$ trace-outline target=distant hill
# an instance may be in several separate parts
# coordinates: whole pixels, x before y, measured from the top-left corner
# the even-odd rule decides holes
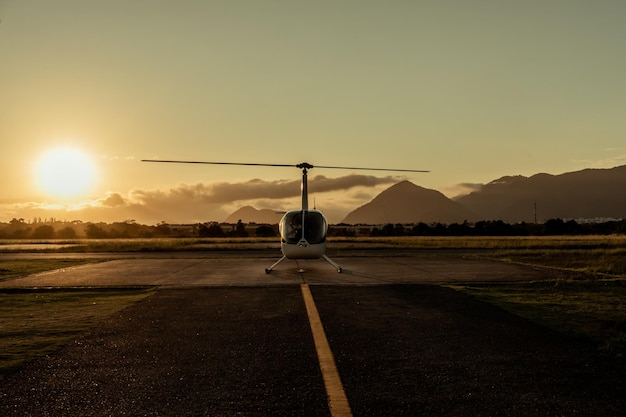
[[[530,222],[534,221],[534,208],[536,203],[538,223],[553,218],[571,219],[590,218],[626,218],[626,165],[610,169],[589,169],[556,175],[541,173],[530,177],[518,176],[508,176],[492,181],[480,190],[454,200],[472,211],[477,213],[482,220],[502,220],[510,223],[523,221]]]
[[[403,181],[394,185],[381,193],[370,202],[360,207],[348,214],[342,223],[357,224],[416,223],[420,222],[429,223],[435,222],[448,223],[462,222],[466,220],[470,221],[478,217],[462,205],[451,200],[438,191],[424,188],[407,181]]]
[[[392,186],[381,193],[370,202],[349,213],[342,222],[348,224],[429,223],[438,222],[447,224],[483,220],[501,220],[509,223],[534,222],[536,204],[537,221],[542,223],[551,218],[571,219],[626,218],[626,165],[610,169],[589,169],[556,175],[542,173],[531,176],[506,176],[486,184],[479,190],[452,200],[435,190],[423,188],[408,181],[403,181]],[[247,205],[227,217],[226,222],[235,223],[240,219],[244,222],[277,224],[282,215],[267,209],[261,211]]]
[[[250,206],[246,206],[237,210],[227,217],[225,221],[227,223],[236,223],[240,220],[245,223],[270,224],[277,224],[284,214],[278,213],[273,210],[265,209],[258,210]]]

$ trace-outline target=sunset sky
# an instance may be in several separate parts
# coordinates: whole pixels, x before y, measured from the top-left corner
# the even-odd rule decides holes
[[[618,0],[438,1],[255,1],[0,0],[0,221],[53,217],[64,220],[138,221],[144,223],[222,220],[231,212],[244,205],[281,210],[297,207],[300,172],[294,168],[252,168],[141,163],[141,158],[219,161],[381,167],[432,170],[428,173],[406,175],[366,171],[311,170],[311,200],[335,222],[402,178],[452,196],[505,175],[557,174],[587,168],[607,168],[626,164],[626,2]]]

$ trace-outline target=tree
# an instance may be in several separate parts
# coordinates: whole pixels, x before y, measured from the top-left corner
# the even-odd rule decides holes
[[[67,239],[75,239],[77,236],[76,231],[71,227],[67,226],[57,232],[57,236],[58,238]]]
[[[275,237],[277,233],[273,227],[268,225],[261,225],[256,229],[255,234],[258,237]]]
[[[544,229],[546,234],[549,235],[559,235],[563,234],[564,230],[564,223],[562,219],[558,218],[554,219],[551,219],[547,220],[544,224]]]
[[[31,236],[32,238],[37,239],[50,239],[54,238],[55,234],[54,228],[52,226],[48,225],[44,225],[37,227],[33,232]]]
[[[171,229],[168,224],[164,221],[159,223],[158,223],[155,229],[156,229],[156,234],[160,236],[168,236],[172,233]]]
[[[511,225],[503,222],[502,220],[498,220],[494,221],[480,221],[475,223],[474,229],[475,235],[484,236],[508,236],[513,235],[517,233]]]
[[[431,234],[431,227],[424,223],[424,222],[420,222],[412,228],[412,232],[414,235],[421,236],[427,235]]]
[[[448,230],[446,226],[444,224],[440,223],[436,223],[432,228],[433,235],[438,236],[445,236],[448,234]]]
[[[381,231],[381,235],[384,236],[394,236],[395,234],[395,229],[394,225],[389,223],[389,224],[384,225]]]
[[[236,228],[234,232],[234,236],[239,237],[248,237],[248,232],[246,231],[245,224],[244,225],[241,219],[239,219],[236,225]]]
[[[465,221],[461,224],[455,223],[448,225],[448,233],[453,236],[465,236],[470,235],[472,234],[472,230],[469,225],[467,221]]]
[[[109,237],[108,234],[103,228],[92,223],[91,223],[89,224],[88,224],[85,231],[88,238],[105,238]]]
[[[328,235],[331,236],[354,237],[356,236],[356,230],[353,228],[337,225],[338,226],[330,226],[328,230]]]
[[[202,224],[199,226],[199,230],[198,232],[200,237],[222,237],[226,236],[223,230],[219,225],[219,224],[214,223],[208,226],[206,224]]]

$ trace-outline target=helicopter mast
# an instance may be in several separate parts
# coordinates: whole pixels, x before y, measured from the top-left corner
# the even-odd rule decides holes
[[[302,208],[303,212],[308,209],[308,178],[307,174],[309,169],[313,168],[314,166],[305,162],[300,164],[296,165],[297,167],[302,169],[301,195],[302,197]]]
[[[308,188],[307,173],[307,169],[303,168],[301,187],[302,205],[302,209],[303,211],[308,210]]]

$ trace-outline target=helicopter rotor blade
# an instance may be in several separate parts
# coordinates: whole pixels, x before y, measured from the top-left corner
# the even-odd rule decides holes
[[[171,163],[188,164],[199,164],[222,165],[251,166],[283,167],[293,167],[310,169],[313,168],[334,169],[351,170],[387,171],[390,172],[417,172],[426,173],[431,171],[425,170],[404,169],[388,168],[355,167],[335,166],[312,165],[305,162],[298,164],[279,164],[257,163],[218,162],[198,161],[176,160],[165,160],[145,159],[141,161],[144,162]]]
[[[315,168],[332,169],[355,170],[383,171],[396,172],[417,172],[426,173],[431,171],[425,170],[406,169],[386,168],[382,168],[360,167],[352,167],[330,166],[326,166],[316,165]]]
[[[298,167],[294,164],[277,164],[255,163],[247,163],[225,162],[216,162],[198,161],[176,160],[161,160],[147,159],[143,159],[142,162],[172,163],[187,164],[200,164],[223,165],[250,166],[259,166],[282,167]]]

